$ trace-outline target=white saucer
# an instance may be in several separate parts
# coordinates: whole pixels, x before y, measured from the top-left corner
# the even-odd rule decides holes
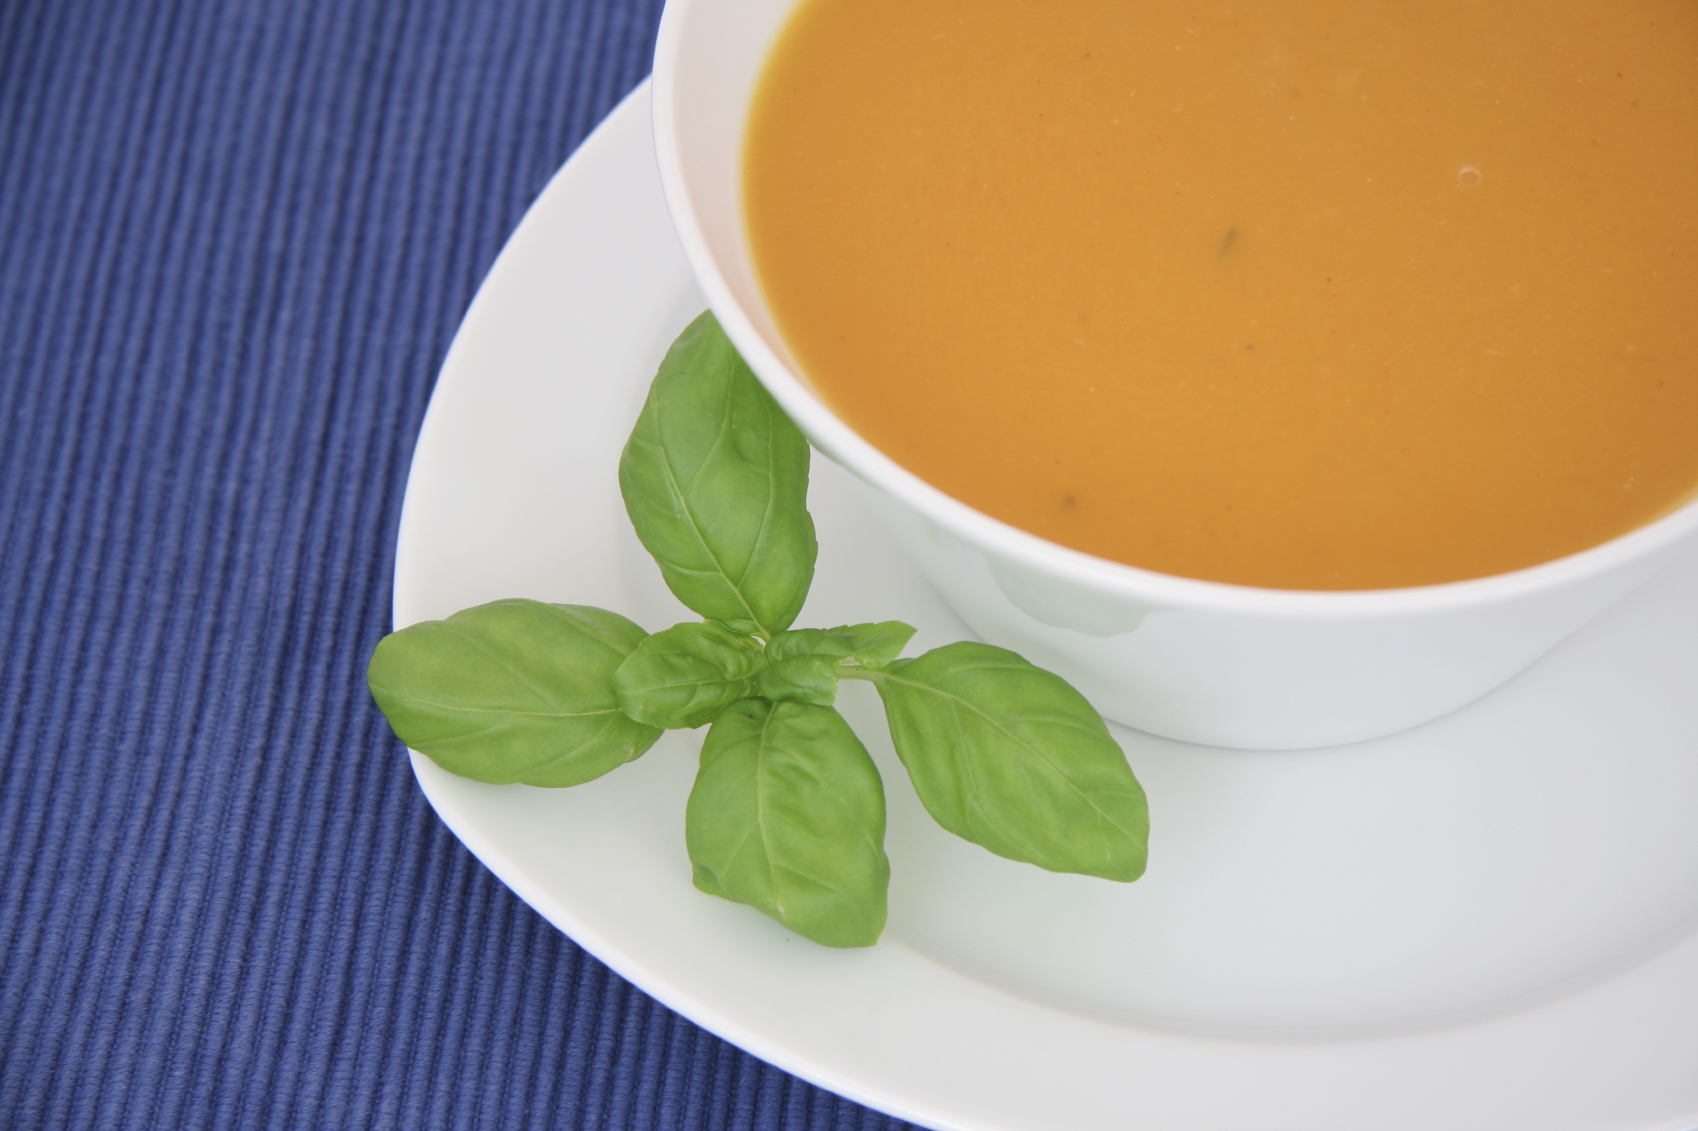
[[[1150,874],[1130,887],[1045,873],[995,858],[939,831],[921,811],[887,746],[876,700],[849,687],[843,706],[884,769],[891,810],[892,916],[884,941],[870,951],[834,952],[791,937],[768,919],[692,889],[681,828],[699,734],[674,731],[639,762],[573,791],[482,786],[414,758],[421,786],[453,832],[529,904],[624,976],[677,1011],[773,1063],[851,1098],[929,1127],[983,1131],[1687,1131],[1698,1123],[1698,558],[1689,556],[1486,701],[1402,736],[1326,751],[1270,754],[1213,750],[1116,730],[1152,801]],[[616,457],[665,345],[703,306],[672,235],[655,178],[645,86],[616,111],[545,191],[491,272],[448,357],[413,462],[398,551],[395,616],[399,625],[516,595],[615,608],[653,631],[686,618],[629,532],[615,485]],[[964,636],[961,626],[870,518],[844,472],[816,458],[812,501],[823,550],[803,626],[900,617],[921,628],[915,651]]]

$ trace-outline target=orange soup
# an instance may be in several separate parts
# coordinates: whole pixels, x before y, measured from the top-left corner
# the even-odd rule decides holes
[[[744,169],[746,218],[762,286],[784,340],[806,378],[846,423],[905,467],[977,509],[1072,548],[1165,573],[1280,589],[1365,589],[1447,582],[1526,567],[1596,545],[1670,511],[1698,489],[1698,4],[1690,0],[1424,0],[1412,4],[1350,0],[805,0],[769,60],[750,120]]]

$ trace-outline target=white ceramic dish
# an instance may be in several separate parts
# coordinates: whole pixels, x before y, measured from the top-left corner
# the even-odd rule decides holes
[[[1296,592],[1228,585],[1155,573],[1068,549],[981,513],[923,481],[862,439],[811,390],[786,349],[761,295],[743,220],[741,162],[750,102],[771,45],[797,5],[796,0],[668,0],[659,29],[654,70],[655,137],[662,187],[687,258],[721,324],[763,383],[819,449],[875,488],[868,495],[904,548],[964,620],[987,641],[1015,650],[1072,681],[1107,717],[1171,739],[1252,749],[1306,748],[1378,738],[1439,717],[1503,684],[1574,630],[1698,541],[1698,500],[1605,544],[1522,570],[1446,584],[1380,591]],[[1136,446],[1147,422],[1124,420],[1121,437]]]
[[[884,767],[891,812],[892,917],[884,942],[867,952],[826,951],[690,886],[681,828],[698,735],[675,731],[638,762],[584,788],[557,791],[473,784],[414,757],[421,786],[455,834],[528,903],[631,981],[681,1013],[781,1067],[862,1102],[933,1128],[978,1131],[1687,1131],[1698,1122],[1698,570],[1690,557],[1647,584],[1501,690],[1449,717],[1388,739],[1325,751],[1250,755],[1116,731],[1151,796],[1154,826],[1150,875],[1131,887],[1052,875],[997,859],[939,832],[921,811],[882,738],[876,703],[847,693],[844,706]],[[493,269],[451,351],[418,444],[398,544],[395,620],[401,625],[506,595],[604,605],[655,629],[685,618],[625,525],[615,482],[616,455],[667,342],[704,305],[670,229],[656,179],[645,88],[628,99],[549,186]],[[898,617],[920,626],[919,649],[961,636],[964,629],[867,513],[841,471],[817,459],[812,499],[823,551],[803,625]]]

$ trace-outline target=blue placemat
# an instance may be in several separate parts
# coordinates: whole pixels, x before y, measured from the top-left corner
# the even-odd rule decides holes
[[[363,664],[387,625],[394,530],[414,437],[442,356],[476,285],[533,197],[581,138],[647,71],[660,0],[4,0],[0,5],[0,930],[0,1128],[861,1128],[905,1126],[784,1076],[644,998],[539,919],[473,861],[427,810],[394,739],[363,693]]]

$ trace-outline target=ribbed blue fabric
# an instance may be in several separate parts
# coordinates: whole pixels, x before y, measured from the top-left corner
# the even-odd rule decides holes
[[[0,24],[0,861],[0,1129],[273,1128],[889,1129],[905,1126],[784,1076],[658,1007],[541,921],[471,859],[427,810],[395,740],[363,692],[363,664],[387,625],[394,532],[411,449],[437,368],[474,288],[530,201],[581,138],[647,70],[660,0],[3,0]]]

